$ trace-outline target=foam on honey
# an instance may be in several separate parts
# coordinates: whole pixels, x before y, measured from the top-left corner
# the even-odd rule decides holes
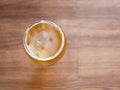
[[[36,25],[31,28],[28,33],[27,40],[27,44],[29,48],[31,53],[38,57],[43,58],[45,58],[53,55],[57,52],[61,45],[62,39],[61,41],[61,36],[59,30],[51,24],[47,23],[40,23]]]

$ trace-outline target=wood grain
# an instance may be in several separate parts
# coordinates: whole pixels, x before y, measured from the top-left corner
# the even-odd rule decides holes
[[[118,0],[59,0],[10,0],[12,1],[6,0],[1,0],[0,3],[0,90],[120,90],[120,1]],[[53,65],[46,67],[42,67],[32,61],[27,56],[23,48],[23,42],[22,42],[25,29],[33,22],[41,19],[50,20],[61,26],[65,33],[67,37],[68,44],[66,53],[64,57],[60,61]]]

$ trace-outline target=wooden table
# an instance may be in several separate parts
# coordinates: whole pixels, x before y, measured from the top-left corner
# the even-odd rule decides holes
[[[120,0],[1,0],[0,3],[0,90],[120,90]],[[66,52],[64,56],[60,61],[53,65],[46,67],[42,67],[34,62],[30,60],[30,59],[26,54],[23,48],[23,38],[24,32],[28,26],[32,23],[37,20],[42,20],[40,19],[50,20],[56,23],[61,26],[65,33],[67,37],[68,42],[66,43],[68,44]]]

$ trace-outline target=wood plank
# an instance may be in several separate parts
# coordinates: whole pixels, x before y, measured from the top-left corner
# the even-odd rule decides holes
[[[28,1],[22,0],[1,0],[0,3],[0,90],[120,90],[120,56],[120,13],[120,1],[118,0],[68,0],[70,1],[64,0],[32,0]],[[50,20],[54,22],[59,25],[64,31],[66,35],[67,39],[67,49],[65,54],[63,58],[55,64],[47,67],[43,67],[30,60],[30,59],[26,54],[23,48],[23,39],[24,33],[27,27],[34,22],[38,20],[43,20],[41,19]]]

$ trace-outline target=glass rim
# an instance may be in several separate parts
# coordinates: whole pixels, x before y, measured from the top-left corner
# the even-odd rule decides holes
[[[64,33],[60,27],[58,25],[51,21],[45,20],[40,20],[35,22],[34,22],[29,26],[27,28],[24,34],[23,42],[25,50],[29,56],[30,56],[34,59],[42,61],[48,61],[53,59],[57,57],[62,51],[64,47],[65,41],[65,37]],[[58,52],[54,52],[56,53],[52,55],[44,58],[38,57],[32,54],[32,50],[31,52],[26,42],[27,40],[27,35],[29,31],[29,29],[30,31],[32,27],[38,24],[40,24],[41,23],[48,23],[52,25],[57,28],[58,32],[59,31],[62,38],[60,39],[62,39],[61,42],[60,48],[56,51]]]

